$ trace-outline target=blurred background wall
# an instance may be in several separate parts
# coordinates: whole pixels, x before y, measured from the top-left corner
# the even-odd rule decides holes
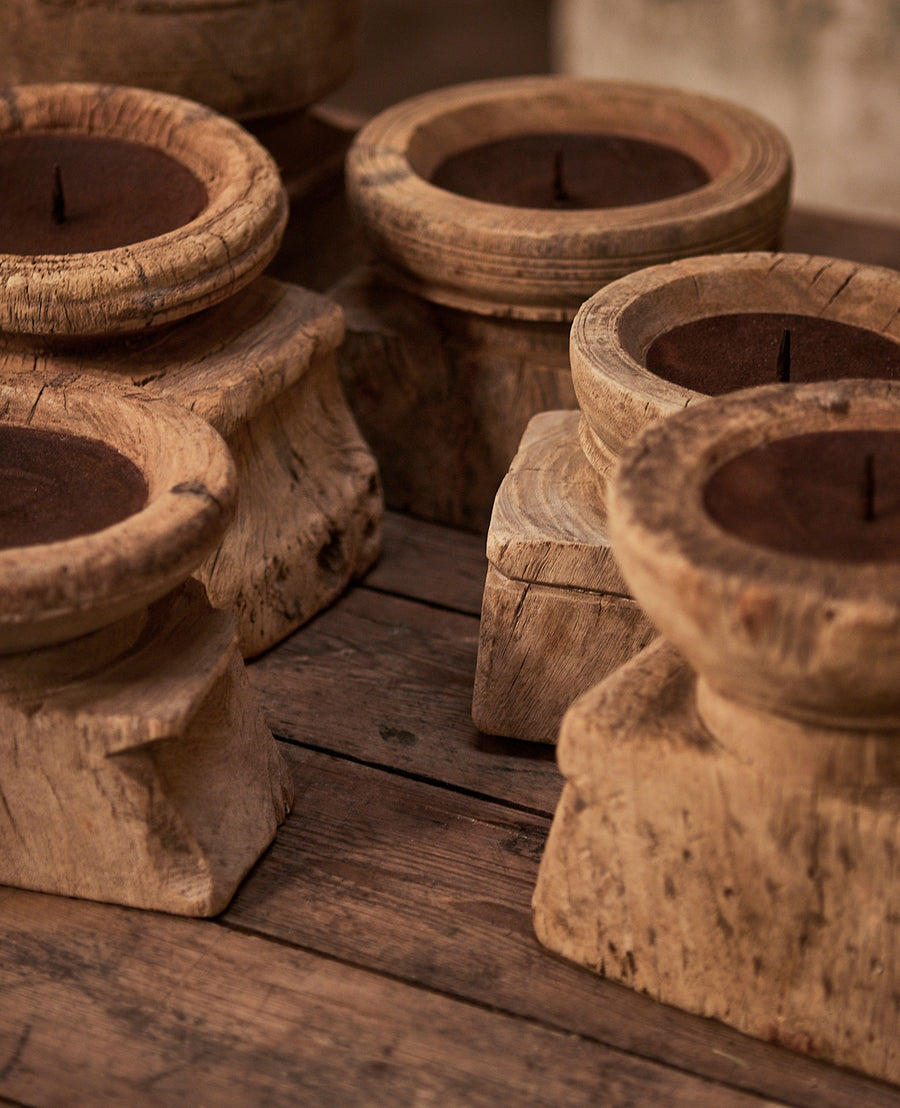
[[[796,164],[795,200],[808,206],[900,222],[900,0],[360,0],[360,64],[354,77],[331,99],[336,104],[367,115],[419,91],[472,79],[521,73],[559,71],[577,75],[635,79],[708,91],[754,108],[783,128],[793,147]]]

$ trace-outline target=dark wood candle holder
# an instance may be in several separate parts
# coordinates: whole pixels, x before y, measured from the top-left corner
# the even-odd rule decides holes
[[[536,417],[497,496],[487,542],[489,569],[484,596],[473,707],[474,722],[485,732],[554,743],[564,711],[576,697],[639,651],[653,637],[653,628],[633,599],[612,558],[605,504],[605,481],[625,443],[641,428],[718,392],[779,377],[779,344],[784,316],[800,315],[792,357],[794,379],[816,373],[828,377],[900,374],[900,276],[893,270],[808,255],[755,253],[689,259],[643,270],[610,285],[584,303],[570,331],[572,376],[582,411],[549,413]],[[707,391],[665,379],[647,368],[648,352],[681,325],[730,314],[778,316],[763,329],[768,346],[752,366],[739,367],[751,344],[738,334],[739,319],[725,329],[735,335],[734,353],[707,351],[717,372],[692,381]],[[857,341],[864,365],[822,356],[822,344],[813,336],[813,363],[804,348],[804,327],[838,328],[823,335],[828,356]],[[701,347],[688,360],[702,365]]]
[[[543,857],[534,898],[534,922],[540,940],[559,954],[669,1004],[732,1024],[740,1030],[891,1081],[900,1081],[900,1016],[895,948],[898,938],[896,839],[900,822],[900,461],[900,385],[896,382],[847,380],[833,383],[770,386],[703,403],[645,430],[626,448],[610,487],[609,512],[615,551],[626,578],[664,638],[579,699],[565,715],[557,754],[566,782]]]
[[[0,883],[190,915],[211,915],[221,910],[272,837],[291,805],[292,782],[258,708],[238,652],[233,615],[211,608],[199,583],[186,579],[218,543],[235,507],[236,476],[226,445],[206,422],[170,402],[87,378],[59,375],[53,383],[20,375],[0,382],[4,501],[0,519],[0,778]],[[134,474],[140,490],[137,502],[125,487]]]
[[[206,0],[201,5],[178,0],[154,0],[153,4],[129,3],[107,0],[76,7],[37,0],[9,0],[5,9],[4,35],[0,41],[0,86],[53,82],[84,82],[132,86],[169,93],[202,103],[224,114],[239,118],[303,109],[339,85],[351,72],[356,60],[355,4],[350,0]]]
[[[486,529],[493,499],[530,416],[545,409],[575,407],[567,356],[568,328],[579,305],[600,287],[642,266],[688,255],[776,246],[787,209],[791,176],[790,152],[780,132],[751,112],[701,95],[637,84],[537,77],[481,82],[433,92],[396,105],[372,120],[358,133],[347,159],[348,198],[375,257],[375,270],[356,273],[334,291],[347,315],[348,338],[341,353],[342,374],[361,426],[382,466],[388,503],[419,515],[481,531]],[[595,196],[595,181],[613,177],[620,145],[650,158],[621,191]],[[544,201],[525,180],[535,161],[544,167]],[[657,194],[644,193],[650,165],[663,177]],[[686,180],[667,165],[675,157],[700,175]],[[481,150],[500,143],[500,158],[483,165]],[[468,192],[497,176],[498,190]]]
[[[196,217],[164,234],[86,253],[64,253],[67,228],[60,229],[60,251],[42,255],[0,254],[1,370],[53,379],[58,372],[71,370],[131,382],[202,413],[227,440],[237,463],[241,493],[235,524],[200,572],[213,604],[237,610],[242,651],[249,656],[268,648],[329,603],[378,556],[382,505],[376,464],[351,418],[338,383],[335,352],[343,333],[339,308],[321,296],[259,275],[276,251],[288,212],[273,159],[238,125],[194,104],[158,93],[87,86],[34,86],[10,91],[0,107],[0,137],[47,133],[134,140],[186,167],[208,198]]]

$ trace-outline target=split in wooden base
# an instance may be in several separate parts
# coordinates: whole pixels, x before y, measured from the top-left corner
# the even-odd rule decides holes
[[[670,644],[660,640],[581,699],[566,714],[557,753],[566,783],[549,836],[534,896],[534,923],[540,941],[555,952],[666,1003],[728,1023],[749,1034],[896,1082],[900,1081],[900,1012],[896,960],[900,921],[896,874],[900,817],[899,732],[864,732],[812,727],[728,704],[726,712],[700,683],[704,719],[717,721],[715,737],[698,717],[695,675]]]
[[[294,793],[288,771],[260,714],[236,646],[232,614],[211,609],[200,585],[193,580],[146,610],[76,641],[0,658],[0,882],[20,887],[195,916],[209,916],[222,911],[287,814]]]
[[[335,352],[343,333],[340,309],[329,300],[297,287],[262,277],[224,303],[163,330],[63,349],[41,346],[27,337],[5,336],[0,362],[3,372],[54,377],[60,369],[128,381],[153,394],[168,397],[206,419],[226,439],[238,470],[239,494],[236,518],[218,550],[199,571],[214,605],[237,611],[241,652],[248,657],[269,648],[338,597],[351,580],[365,572],[379,555],[383,506],[377,466],[348,409],[337,378]]]
[[[551,411],[533,417],[496,498],[487,541],[488,572],[484,592],[473,703],[473,720],[483,732],[539,742],[555,742],[565,710],[581,694],[642,649],[656,633],[629,592],[612,555],[607,530],[603,480],[586,459],[578,440],[579,412]]]

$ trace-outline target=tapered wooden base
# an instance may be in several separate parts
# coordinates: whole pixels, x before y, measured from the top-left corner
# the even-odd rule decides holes
[[[566,782],[546,846],[533,899],[535,929],[541,942],[555,952],[666,1003],[726,1022],[749,1034],[900,1083],[900,984],[896,956],[900,933],[896,846],[900,832],[900,733],[817,728],[734,706],[700,688],[702,711],[717,737],[698,718],[696,677],[670,645],[661,640],[578,700],[565,716],[557,754]]]
[[[568,358],[568,323],[497,318],[436,305],[405,291],[364,266],[348,276],[331,293],[345,311],[347,336],[338,353],[342,381],[356,419],[380,466],[388,506],[430,520],[482,533],[488,528],[493,500],[530,417],[544,410],[576,406]]]
[[[129,381],[155,395],[171,398],[206,419],[225,439],[235,460],[239,483],[237,516],[220,546],[199,571],[214,605],[237,611],[241,652],[249,657],[273,645],[334,600],[353,578],[367,571],[379,554],[383,505],[376,463],[350,413],[338,383],[335,350],[344,334],[340,309],[325,297],[263,277],[225,303],[156,333],[62,349],[36,345],[34,340],[5,336],[0,359],[1,370],[51,378],[62,369]]]
[[[472,714],[477,727],[488,733],[541,742],[555,742],[563,715],[573,700],[643,648],[656,633],[631,596],[613,558],[607,530],[603,480],[586,460],[578,441],[579,412],[551,411],[533,417],[496,498],[487,541],[489,567],[484,591]]]
[[[194,916],[209,916],[222,911],[289,811],[293,790],[288,770],[260,713],[235,644],[233,616],[211,608],[199,583],[192,581],[142,613],[72,642],[0,659],[0,882],[25,888]]]

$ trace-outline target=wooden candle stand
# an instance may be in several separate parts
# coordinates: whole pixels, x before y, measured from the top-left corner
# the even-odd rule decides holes
[[[201,413],[228,440],[238,467],[241,494],[235,524],[200,572],[214,605],[237,610],[241,648],[247,657],[268,648],[328,604],[378,557],[383,507],[376,465],[350,415],[338,384],[335,351],[343,336],[340,310],[330,301],[299,288],[258,276],[277,248],[286,217],[285,199],[272,158],[239,126],[200,107],[162,94],[87,86],[34,86],[13,91],[1,107],[0,135],[45,130],[53,119],[56,130],[134,138],[181,161],[206,190],[207,202],[194,220],[157,237],[88,253],[0,256],[0,279],[8,293],[0,303],[0,366],[5,373],[42,374],[47,381],[65,369],[131,382]]]
[[[233,615],[211,608],[199,583],[185,579],[218,542],[234,508],[236,485],[233,463],[222,440],[207,424],[175,404],[91,380],[61,376],[52,383],[18,376],[1,382],[4,489],[0,563],[0,883],[190,915],[210,915],[222,910],[289,810],[293,791],[288,772],[261,717],[237,649]],[[139,477],[142,505],[96,531],[89,512],[117,500],[119,473],[125,465]],[[58,467],[55,472],[17,447],[9,454],[9,433],[17,428]],[[84,443],[114,460],[78,462]],[[39,531],[16,544],[24,526]]]
[[[565,716],[557,754],[566,782],[543,857],[534,898],[534,926],[542,943],[564,956],[671,1005],[722,1020],[747,1033],[892,1081],[900,1081],[900,981],[894,954],[900,933],[900,890],[896,845],[900,824],[900,449],[900,384],[856,380],[750,390],[698,406],[647,429],[626,450],[610,489],[609,514],[617,558],[638,599],[665,637],[577,701]]]
[[[530,416],[549,408],[574,407],[567,352],[569,324],[579,305],[597,289],[636,268],[682,256],[776,246],[788,205],[791,175],[790,152],[781,134],[754,114],[708,97],[636,84],[539,77],[480,82],[434,92],[397,104],[371,121],[358,133],[347,159],[348,196],[377,267],[352,275],[333,291],[346,313],[348,333],[339,361],[355,415],[382,466],[388,503],[421,516],[484,532],[494,496]],[[620,144],[650,160],[619,192],[596,196],[595,182],[614,176]],[[526,181],[535,158],[543,168],[543,200]],[[482,165],[480,149],[500,143],[499,164]],[[685,186],[682,161],[699,174]],[[499,186],[489,194],[470,189],[486,182]],[[649,179],[660,187],[648,197],[641,191]]]
[[[843,324],[848,330],[823,334],[831,360],[822,360],[822,342],[813,335],[814,354],[804,354],[804,334],[799,330],[793,346],[794,377],[866,375],[900,376],[900,276],[893,270],[807,255],[755,253],[689,259],[643,270],[610,285],[584,303],[570,331],[572,376],[582,413],[549,413],[535,418],[498,493],[487,541],[489,569],[484,596],[472,717],[481,731],[554,743],[565,708],[601,678],[638,652],[653,636],[652,626],[633,601],[611,555],[605,508],[605,481],[622,448],[638,430],[712,394],[777,377],[781,316],[802,316],[800,323]],[[713,371],[680,385],[647,369],[648,352],[660,338],[686,323],[734,313],[779,316],[767,328],[768,351],[757,352],[729,319],[724,348],[697,352],[693,365],[713,364]],[[860,341],[860,363],[846,355],[846,343]]]
[[[348,77],[356,61],[355,4],[350,0],[206,0],[201,4],[172,0],[154,0],[153,5],[106,0],[75,6],[38,0],[8,0],[0,49],[0,86],[63,81],[135,86],[177,95],[206,105],[226,115],[243,118],[297,110],[321,98]]]

